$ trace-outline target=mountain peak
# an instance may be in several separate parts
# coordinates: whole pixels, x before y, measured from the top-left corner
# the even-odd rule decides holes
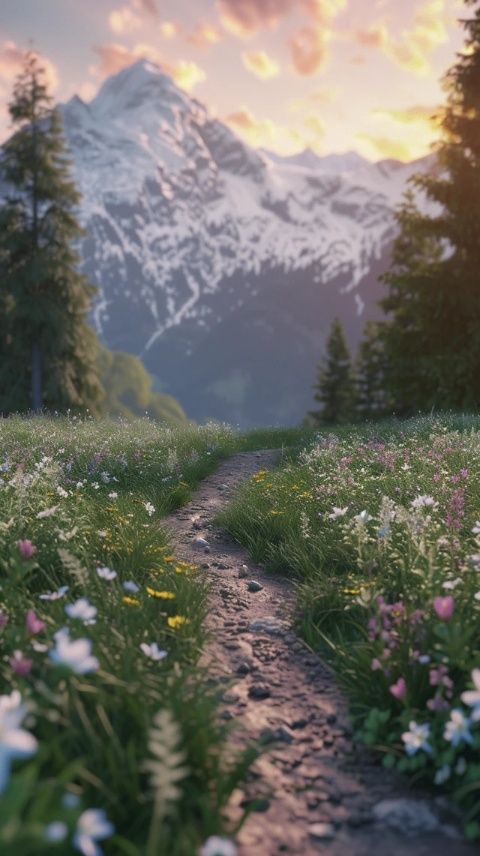
[[[101,87],[98,93],[91,103],[95,112],[114,113],[133,110],[142,106],[146,101],[156,103],[168,101],[184,103],[188,98],[176,85],[170,77],[156,64],[143,57],[108,78]]]

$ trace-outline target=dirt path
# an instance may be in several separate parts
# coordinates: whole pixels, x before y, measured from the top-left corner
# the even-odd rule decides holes
[[[288,582],[268,574],[249,562],[244,550],[211,525],[215,516],[231,498],[237,486],[259,469],[274,466],[279,453],[267,451],[259,453],[239,454],[223,463],[215,474],[203,482],[191,503],[166,520],[176,546],[176,554],[186,560],[197,562],[212,582],[210,622],[211,642],[206,653],[210,671],[219,682],[226,682],[221,716],[239,723],[233,746],[261,738],[267,748],[255,764],[246,787],[232,800],[231,814],[234,818],[244,801],[260,799],[259,809],[250,815],[238,838],[240,856],[276,856],[280,854],[340,856],[364,856],[380,853],[404,856],[473,856],[479,848],[462,841],[443,812],[442,803],[419,798],[379,765],[377,760],[352,744],[345,700],[330,671],[289,629],[295,596]],[[208,540],[208,549],[195,543],[199,537]]]

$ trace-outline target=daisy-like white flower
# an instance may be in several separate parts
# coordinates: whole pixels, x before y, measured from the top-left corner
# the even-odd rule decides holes
[[[138,592],[140,588],[135,582],[130,580],[131,581],[126,581],[122,583],[122,586],[125,592],[134,594]]]
[[[153,504],[147,501],[144,505],[145,509],[150,517],[151,516],[155,513],[156,510]]]
[[[411,507],[415,509],[428,507],[432,508],[436,508],[438,504],[434,499],[434,498],[428,495],[421,495],[412,500]]]
[[[36,518],[39,519],[43,519],[48,518],[52,516],[54,516],[58,509],[58,506],[54,506],[37,513]]]
[[[107,818],[104,810],[98,809],[88,809],[81,814],[78,820],[73,842],[75,849],[85,856],[101,856],[102,851],[97,842],[110,837],[114,833],[115,829],[113,825]]]
[[[92,644],[91,640],[84,638],[71,641],[68,628],[63,628],[54,635],[56,644],[55,648],[51,649],[49,653],[49,658],[55,665],[64,666],[68,668],[76,674],[85,674],[95,671],[99,668],[99,662],[97,658],[92,655]]]
[[[54,601],[63,598],[69,590],[69,586],[61,586],[57,591],[51,592],[47,592],[39,595],[39,599],[49,601]]]
[[[463,703],[472,708],[471,717],[472,721],[476,722],[480,721],[480,668],[472,670],[471,677],[474,686],[474,690],[468,690],[462,693],[461,698]]]
[[[343,508],[335,507],[334,506],[332,513],[327,516],[331,520],[335,520],[342,517],[347,513],[348,509],[348,507]]]
[[[160,649],[157,643],[154,642],[149,644],[145,643],[140,643],[140,648],[145,655],[150,659],[157,662],[163,659],[167,656],[167,651]]]
[[[117,572],[114,570],[107,567],[97,567],[96,571],[99,578],[103,579],[107,581],[113,581],[117,576]]]
[[[108,494],[108,498],[112,500],[116,500],[118,497],[118,493],[114,491],[113,491]]]
[[[420,750],[428,752],[432,752],[432,748],[428,741],[430,734],[430,727],[427,723],[423,724],[418,724],[414,721],[409,722],[409,730],[402,734],[402,740],[405,745],[405,750],[407,755],[412,756],[416,754]]]
[[[476,535],[480,535],[480,521],[476,521],[476,522],[472,530],[472,533]]]
[[[89,602],[87,598],[80,598],[75,603],[65,606],[65,613],[71,618],[82,621],[86,625],[90,625],[96,623],[97,609]]]
[[[461,742],[472,743],[473,738],[470,732],[470,720],[464,715],[462,711],[458,709],[451,710],[449,721],[446,724],[444,732],[444,739],[452,744],[452,746],[457,747]]]
[[[22,702],[21,696],[18,690],[14,690],[10,695],[0,695],[0,792],[4,791],[8,783],[10,772],[11,762],[16,759],[27,758],[35,754],[38,744],[34,736],[20,727],[28,709]]]
[[[223,837],[216,836],[212,836],[206,840],[199,852],[199,856],[236,856],[237,852],[237,848],[231,840]]]

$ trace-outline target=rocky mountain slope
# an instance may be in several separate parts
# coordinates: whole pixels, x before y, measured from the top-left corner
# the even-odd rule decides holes
[[[76,180],[83,197],[81,216],[87,234],[82,248],[85,270],[100,290],[94,311],[94,323],[107,346],[140,354],[161,389],[175,396],[194,419],[213,417],[248,425],[298,422],[311,404],[311,384],[332,317],[339,315],[354,346],[366,318],[376,314],[375,302],[380,294],[377,275],[385,269],[394,231],[392,214],[410,175],[420,167],[389,161],[372,164],[352,154],[319,158],[312,153],[286,160],[251,149],[196,100],[183,93],[158,67],[143,59],[107,80],[89,105],[75,97],[61,107]]]

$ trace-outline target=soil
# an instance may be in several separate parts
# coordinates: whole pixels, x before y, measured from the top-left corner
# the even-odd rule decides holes
[[[441,800],[412,790],[407,783],[382,767],[377,756],[354,743],[349,723],[347,703],[331,670],[292,632],[295,592],[288,580],[269,574],[249,561],[247,553],[213,523],[217,514],[231,500],[237,487],[257,471],[275,466],[279,453],[268,451],[238,454],[222,463],[216,473],[202,482],[191,503],[167,519],[177,557],[197,563],[211,583],[211,607],[208,623],[210,641],[203,658],[212,679],[222,685],[223,697],[219,716],[232,721],[232,751],[261,740],[262,751],[242,789],[235,792],[228,811],[232,822],[239,818],[246,804],[253,808],[237,837],[239,856],[275,856],[286,853],[300,856],[365,856],[384,852],[396,856],[472,856],[479,853],[479,847],[462,839],[450,808]],[[209,547],[196,543],[198,538],[206,539]]]

